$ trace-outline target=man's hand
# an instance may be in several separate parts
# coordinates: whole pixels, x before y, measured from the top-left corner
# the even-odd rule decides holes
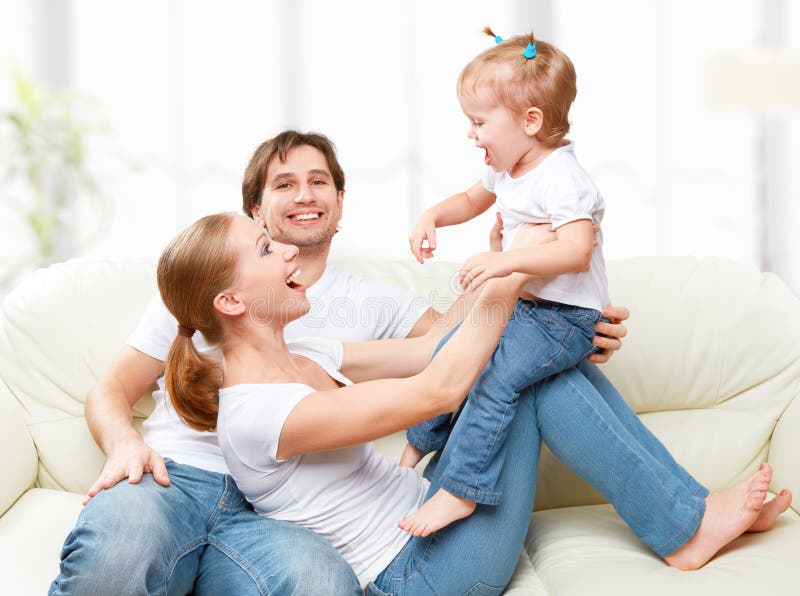
[[[489,250],[492,252],[502,252],[502,240],[503,222],[499,210],[496,214],[496,220],[490,232],[489,241]]]
[[[459,273],[459,283],[464,290],[471,291],[477,290],[483,283],[489,279],[499,277],[504,277],[512,273],[512,269],[507,265],[507,254],[500,252],[484,252],[472,256],[463,264]]]
[[[424,263],[424,259],[430,258],[434,256],[433,252],[436,248],[436,227],[435,222],[428,214],[423,214],[411,234],[409,241],[411,251],[420,264]]]
[[[163,486],[169,486],[170,482],[168,473],[163,458],[153,450],[137,435],[126,440],[113,450],[109,455],[98,478],[89,490],[82,503],[84,505],[102,490],[111,488],[120,481],[127,477],[130,484],[135,484],[140,481],[144,473],[152,473],[157,483]]]
[[[594,363],[605,363],[613,356],[614,352],[620,349],[622,345],[621,339],[625,337],[627,333],[627,329],[622,321],[627,320],[630,314],[628,309],[624,307],[607,306],[602,309],[603,316],[610,322],[599,321],[595,326],[596,335],[592,343],[603,350],[601,352],[591,355],[588,360]]]

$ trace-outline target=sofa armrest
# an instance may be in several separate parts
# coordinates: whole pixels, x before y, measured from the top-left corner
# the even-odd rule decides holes
[[[800,513],[800,471],[797,460],[797,456],[800,452],[800,398],[795,397],[786,409],[778,421],[774,429],[768,456],[768,462],[772,465],[774,472],[770,488],[774,493],[783,488],[787,488],[791,490],[794,496],[792,506],[795,511]]]
[[[0,473],[2,477],[0,484],[0,516],[9,509],[20,496],[33,486],[36,478],[38,463],[37,453],[31,436],[28,431],[18,404],[4,381],[0,377]]]

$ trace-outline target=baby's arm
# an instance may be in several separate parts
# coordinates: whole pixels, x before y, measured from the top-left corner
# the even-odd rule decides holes
[[[435,228],[463,223],[485,212],[495,201],[495,195],[484,188],[482,182],[478,181],[466,191],[458,193],[438,203],[423,213],[415,227],[409,239],[410,249],[419,263],[423,263],[424,259],[432,257],[436,247]],[[427,241],[427,247],[423,246],[423,241]]]
[[[479,287],[487,280],[493,277],[503,277],[513,272],[518,272],[538,276],[552,276],[588,270],[592,255],[594,236],[593,221],[587,220],[578,220],[562,225],[555,231],[556,241],[530,247],[514,248],[502,253],[492,252],[476,254],[465,262],[460,273],[459,282],[466,289],[473,290]]]

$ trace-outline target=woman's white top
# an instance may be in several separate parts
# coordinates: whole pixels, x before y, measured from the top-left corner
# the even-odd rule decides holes
[[[342,341],[363,341],[385,338],[399,338],[407,335],[429,305],[403,288],[368,281],[329,266],[318,281],[308,288],[306,293],[312,308],[308,314],[288,324],[285,329],[286,339],[311,336],[329,338]],[[144,425],[144,441],[161,455],[180,463],[223,474],[228,470],[218,445],[216,433],[197,431],[184,424],[172,406],[165,388],[165,380],[163,374],[158,380],[158,389],[152,393],[156,405]],[[177,322],[157,294],[149,304],[137,328],[127,341],[128,345],[162,362],[166,360],[171,345],[177,334]],[[221,354],[198,332],[192,338],[199,352],[221,359]]]
[[[394,558],[409,539],[409,535],[397,527],[397,522],[418,508],[424,500],[430,483],[410,468],[401,468],[391,462],[369,443],[324,452],[312,453],[281,460],[276,458],[281,431],[293,408],[315,389],[303,384],[282,383],[278,384],[244,384],[221,389],[217,432],[221,449],[230,472],[241,490],[259,514],[272,518],[297,523],[318,533],[328,540],[353,568],[363,586],[374,579]],[[314,360],[333,378],[346,385],[351,384],[339,371],[342,358],[342,346],[339,342],[317,339],[302,339],[288,343],[290,351]]]
[[[520,226],[527,223],[551,223],[553,229],[578,220],[589,220],[599,225],[604,215],[604,201],[591,178],[576,159],[572,142],[555,150],[531,171],[516,178],[511,177],[508,172],[497,172],[488,166],[482,179],[483,187],[496,195],[496,204],[503,220],[503,250],[508,250]],[[525,285],[526,291],[542,299],[598,310],[610,303],[602,247],[602,230],[597,236],[599,244],[593,251],[589,271],[538,278]]]

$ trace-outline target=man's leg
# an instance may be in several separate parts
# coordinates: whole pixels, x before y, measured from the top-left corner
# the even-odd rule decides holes
[[[77,525],[68,536],[62,550],[61,571],[50,587],[50,594],[74,594],[83,596],[97,594],[187,594],[192,590],[201,554],[206,542],[205,524],[224,486],[224,476],[167,461],[171,482],[169,488],[158,485],[150,474],[145,474],[139,484],[130,484],[125,480],[95,496],[81,512]]]
[[[220,594],[253,595],[333,596],[346,595],[354,596],[363,594],[354,571],[328,542],[313,532],[296,524],[269,519],[256,514],[228,475],[225,491],[220,499],[209,530],[208,545],[202,556],[194,593],[199,596],[215,596]]]

